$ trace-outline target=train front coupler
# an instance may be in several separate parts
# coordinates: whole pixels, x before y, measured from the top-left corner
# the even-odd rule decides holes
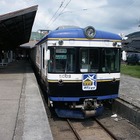
[[[85,116],[85,118],[93,117],[101,115],[103,111],[103,106],[100,102],[99,104],[96,99],[85,99],[84,101],[82,110]]]

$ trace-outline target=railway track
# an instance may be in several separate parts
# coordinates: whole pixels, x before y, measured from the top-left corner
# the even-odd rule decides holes
[[[109,140],[109,139],[114,140],[118,140],[115,135],[104,126],[98,119],[94,118],[93,120],[91,118],[90,122],[91,120],[90,124],[92,121],[96,122],[103,131],[105,131],[106,135],[105,133],[104,139],[106,139],[107,138]],[[75,136],[77,140],[88,139],[89,135],[88,134],[87,138],[82,136],[78,131],[80,130],[76,129],[76,126],[75,128],[71,120],[70,119],[66,119],[67,122],[71,129],[71,130]],[[94,133],[94,131],[94,130],[97,131],[94,129],[98,129],[97,126],[95,128],[91,126],[91,128],[93,132],[93,134],[92,131],[90,135],[92,138],[92,133],[93,135],[94,134],[93,139],[94,139],[95,136],[97,139],[102,139],[100,137],[99,134],[100,135],[99,133],[101,130],[98,132],[98,134]],[[104,137],[102,136],[101,136],[102,138]],[[89,123],[88,121],[87,123]],[[99,136],[99,138],[97,137]],[[86,127],[85,128],[86,130]],[[108,138],[107,137],[108,135]]]
[[[67,119],[67,121],[71,129],[75,135],[77,139],[77,140],[81,140],[81,138],[79,134],[77,132],[69,119]]]
[[[101,123],[98,119],[94,118],[95,121],[107,132],[110,136],[111,137],[115,140],[118,140],[116,136],[108,129]]]

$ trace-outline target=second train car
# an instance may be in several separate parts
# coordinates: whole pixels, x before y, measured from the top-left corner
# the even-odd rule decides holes
[[[91,116],[95,116],[101,114],[103,110],[103,105],[104,101],[114,99],[118,97],[119,86],[120,78],[120,71],[121,49],[121,37],[118,35],[113,33],[97,30],[96,31],[94,27],[90,26],[83,28],[71,26],[62,26],[53,31],[52,31],[36,44],[32,51],[31,57],[46,87],[46,91],[48,99],[48,105],[53,108],[59,117],[76,118],[86,118]]]

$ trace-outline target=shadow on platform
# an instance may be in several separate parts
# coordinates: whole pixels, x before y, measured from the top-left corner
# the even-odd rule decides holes
[[[12,74],[27,73],[31,73],[34,72],[30,69],[27,69],[27,66],[32,64],[28,61],[26,60],[20,60],[18,61],[12,62],[10,63],[6,66],[1,66],[0,69],[0,74]]]

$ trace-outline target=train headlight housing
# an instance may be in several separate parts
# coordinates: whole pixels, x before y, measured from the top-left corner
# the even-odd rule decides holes
[[[58,43],[59,45],[63,45],[63,40],[59,40]]]
[[[95,27],[89,26],[85,28],[84,31],[85,36],[89,39],[95,38],[94,37],[96,33],[95,29],[93,28]]]
[[[113,42],[113,46],[116,47],[117,46],[117,42]]]

